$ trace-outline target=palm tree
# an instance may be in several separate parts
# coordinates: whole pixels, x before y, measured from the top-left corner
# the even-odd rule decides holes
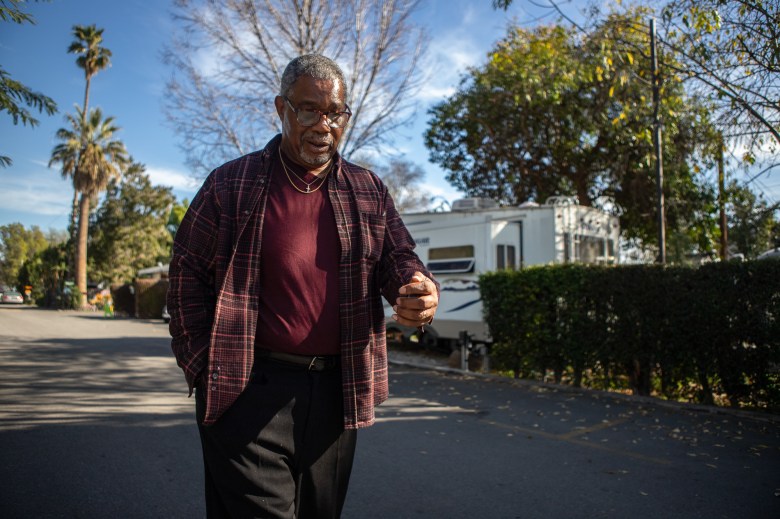
[[[60,163],[63,177],[72,177],[75,192],[80,193],[76,256],[76,284],[84,302],[87,288],[87,249],[90,203],[100,192],[105,190],[110,180],[119,176],[131,160],[122,141],[112,139],[120,127],[115,126],[113,117],[104,118],[100,109],[92,109],[87,117],[80,108],[76,107],[77,115],[67,114],[66,119],[70,127],[57,130],[56,137],[62,142],[53,149],[49,165]]]
[[[68,53],[79,55],[76,61],[77,65],[84,70],[86,82],[82,117],[89,113],[89,98],[91,79],[96,73],[110,66],[111,51],[101,46],[104,28],[98,29],[95,24],[87,26],[73,25],[73,34],[76,39],[69,46]],[[71,220],[71,233],[75,232],[78,211],[77,206],[80,192],[74,191]]]
[[[81,26],[77,25],[73,27],[73,33],[76,39],[71,44],[68,49],[68,53],[77,54],[79,55],[76,61],[78,66],[84,70],[86,82],[83,109],[83,115],[89,114],[89,97],[91,78],[98,72],[106,68],[111,64],[110,59],[112,55],[110,50],[100,46],[103,40],[102,36],[104,29],[98,29],[94,24],[89,26]]]

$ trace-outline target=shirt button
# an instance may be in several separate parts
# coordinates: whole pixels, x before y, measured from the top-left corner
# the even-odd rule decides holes
[[[218,373],[214,372],[212,375],[212,379],[215,380],[219,379],[218,378]]]

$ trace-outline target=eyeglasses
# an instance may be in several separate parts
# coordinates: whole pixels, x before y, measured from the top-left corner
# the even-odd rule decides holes
[[[302,109],[296,108],[286,96],[282,96],[288,104],[291,110],[295,113],[298,123],[305,127],[310,127],[319,123],[324,115],[330,128],[343,128],[347,125],[352,114],[348,106],[345,104],[345,111],[337,112],[324,112],[314,109]]]

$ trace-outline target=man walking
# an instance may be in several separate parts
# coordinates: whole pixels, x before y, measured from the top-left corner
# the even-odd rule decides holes
[[[382,295],[394,306],[394,319],[407,326],[420,327],[432,320],[438,304],[438,286],[413,250],[414,244],[383,184],[376,175],[341,158],[336,149],[351,115],[343,73],[332,60],[315,54],[293,59],[284,71],[275,105],[283,130],[262,149],[214,169],[196,195],[176,235],[169,275],[168,305],[173,351],[192,391],[196,391],[196,410],[204,457],[208,517],[240,517],[317,518],[340,516],[352,467],[357,429],[374,424],[374,408],[388,397],[387,359]]]

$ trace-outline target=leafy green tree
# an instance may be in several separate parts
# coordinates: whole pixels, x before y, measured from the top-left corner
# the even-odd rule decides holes
[[[643,2],[649,9],[647,18],[633,22],[636,30],[647,31],[647,19],[653,14],[661,19],[657,39],[660,50],[676,59],[660,61],[662,73],[675,74],[684,81],[686,91],[690,97],[704,101],[711,108],[711,118],[724,137],[726,148],[741,150],[743,164],[747,166],[763,161],[762,174],[777,166],[777,151],[780,147],[780,74],[780,2],[760,0],[669,0],[655,3]],[[593,1],[587,10],[589,15],[585,26],[578,28],[584,32],[590,32],[606,18],[603,9]],[[560,2],[547,1],[536,4],[557,12],[560,17],[571,21],[569,14]],[[629,3],[609,3],[611,11],[630,11]],[[507,9],[513,0],[493,0],[493,8]]]
[[[49,245],[44,234],[37,226],[33,226],[28,230],[19,222],[0,226],[0,285],[17,286],[17,280],[19,272],[23,264]]]
[[[186,197],[182,203],[174,203],[174,204],[170,211],[168,221],[166,226],[172,238],[175,238],[176,233],[189,207],[189,201]]]
[[[20,269],[17,278],[20,286],[32,285],[32,299],[40,306],[46,307],[73,308],[73,300],[63,294],[63,283],[68,274],[68,248],[66,242],[60,242],[49,246],[36,254],[25,262]]]
[[[778,166],[777,153],[780,148],[780,42],[780,4],[776,1],[752,0],[670,0],[661,11],[665,30],[660,42],[680,55],[680,74],[685,77],[691,94],[707,100],[713,106],[713,116],[725,138],[728,148],[741,150],[743,164],[747,166],[762,164],[762,174]],[[767,217],[774,221],[780,213],[777,205],[770,206],[740,188],[729,191],[735,198],[730,201],[734,209],[733,215],[740,223],[733,222],[737,248],[748,257],[752,257],[758,248],[767,247],[765,226],[769,225]],[[748,216],[754,203],[760,218]],[[751,244],[746,241],[751,237],[758,241]]]
[[[76,256],[76,285],[82,296],[86,296],[87,274],[87,248],[90,208],[91,200],[107,188],[110,180],[119,177],[122,171],[129,163],[129,157],[122,141],[114,139],[114,135],[120,128],[114,124],[114,117],[104,118],[100,109],[93,109],[87,118],[77,106],[77,115],[67,114],[66,119],[70,126],[57,131],[57,138],[62,142],[53,149],[49,165],[61,163],[63,176],[72,175],[74,188],[80,195]]]
[[[13,79],[8,71],[0,67],[0,112],[7,112],[12,117],[14,125],[20,123],[34,127],[40,123],[26,107],[51,115],[57,111],[56,103],[51,98],[33,90],[19,81]],[[35,23],[31,15],[20,10],[18,0],[0,0],[0,20],[19,24],[28,23]],[[0,155],[0,167],[6,167],[12,164],[11,157]]]
[[[733,181],[728,190],[728,197],[730,201],[728,214],[729,226],[728,234],[730,243],[748,259],[754,258],[760,253],[773,247],[778,225],[778,221],[774,218],[774,213],[778,208],[778,204],[770,205],[761,194],[756,194],[745,186]]]
[[[47,242],[51,245],[57,245],[62,244],[67,242],[69,238],[67,231],[60,229],[49,229],[46,233],[46,238]]]
[[[674,50],[680,58],[679,72],[689,78],[696,94],[708,98],[716,111],[717,119],[726,135],[737,141],[742,141],[750,152],[768,145],[770,150],[780,149],[780,75],[780,2],[764,0],[672,0],[661,10],[666,32],[661,43]]]
[[[133,163],[123,176],[122,180],[114,179],[109,184],[104,201],[98,209],[90,226],[90,271],[93,278],[108,281],[112,283],[132,281],[139,269],[170,261],[172,238],[167,227],[175,203],[172,188],[153,186],[142,164]]]
[[[32,286],[31,299],[41,306],[49,307],[72,308],[70,298],[63,298],[63,282],[68,274],[67,256],[70,245],[66,231],[51,229],[45,234],[45,248],[41,249],[42,244],[36,228],[32,227],[32,232],[37,243],[35,254],[25,260],[17,272],[17,287]]]
[[[581,204],[602,207],[620,214],[624,235],[647,245],[657,243],[654,165],[651,129],[653,109],[647,56],[642,51],[648,48],[648,34],[635,28],[645,13],[640,10],[629,16],[611,16],[587,36],[562,26],[540,27],[529,30],[516,27],[494,48],[484,66],[470,70],[453,96],[433,108],[425,137],[432,161],[449,171],[447,181],[471,196],[489,197],[504,205],[516,205],[527,200],[542,202],[551,195],[577,196]],[[713,221],[709,215],[712,193],[697,173],[711,161],[716,137],[704,105],[686,96],[679,78],[665,77],[661,111],[665,123],[664,144],[668,227],[689,232],[699,230],[694,240],[706,249],[710,249]]]

